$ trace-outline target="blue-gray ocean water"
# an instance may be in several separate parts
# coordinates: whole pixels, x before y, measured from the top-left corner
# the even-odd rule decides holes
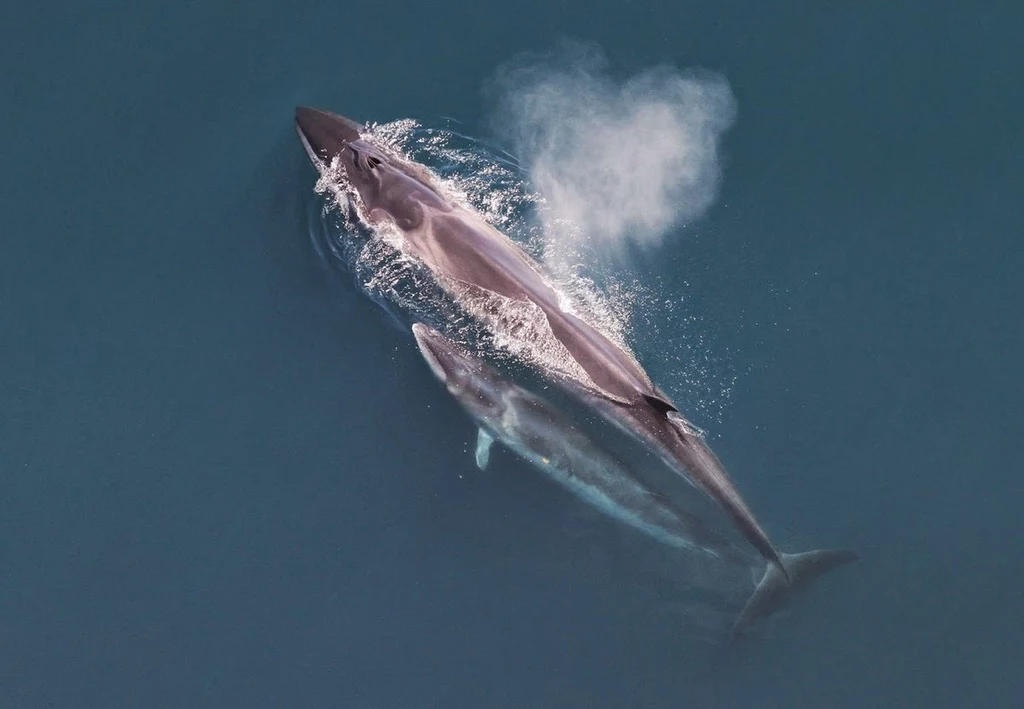
[[[1022,468],[1024,327],[1023,13],[1012,3],[519,2],[75,4],[8,2],[0,15],[0,707],[907,707],[1018,707],[1024,702],[1024,545]],[[727,399],[699,420],[761,520],[785,549],[842,544],[865,557],[805,595],[766,637],[728,654],[692,639],[674,595],[672,571],[646,540],[602,519],[507,456],[485,474],[472,466],[473,426],[431,377],[408,338],[343,274],[325,268],[308,236],[313,173],[292,131],[292,108],[307,103],[370,120],[455,118],[465,133],[489,140],[496,105],[487,88],[499,67],[524,51],[549,51],[567,36],[597,45],[622,76],[659,64],[711,71],[727,79],[739,111],[722,144],[722,189],[709,211],[647,254],[642,270],[668,300],[684,293],[711,367],[705,387],[735,378]],[[656,376],[666,377],[668,334],[638,327],[639,351]]]

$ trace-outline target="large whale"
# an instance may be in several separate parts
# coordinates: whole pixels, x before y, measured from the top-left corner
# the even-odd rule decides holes
[[[733,624],[731,638],[748,634],[764,618],[778,611],[796,592],[804,589],[825,572],[860,558],[856,553],[844,550],[823,550],[781,555],[790,578],[786,581],[775,566],[745,552],[708,526],[698,516],[675,505],[633,473],[628,466],[576,426],[548,401],[516,384],[448,338],[424,324],[416,323],[411,328],[423,357],[437,378],[479,427],[475,459],[479,468],[487,467],[492,444],[499,443],[581,499],[611,517],[622,522],[671,547],[706,554],[722,562],[757,572],[763,567],[762,577]]]
[[[569,378],[556,371],[549,372],[570,389],[580,394],[603,416],[646,443],[678,473],[686,477],[724,509],[750,544],[785,577],[789,576],[780,555],[714,453],[666,395],[654,385],[648,375],[631,354],[585,320],[561,308],[558,291],[544,278],[538,266],[521,248],[477,214],[445,198],[435,186],[427,169],[384,151],[364,137],[365,127],[349,119],[316,108],[298,107],[295,116],[297,133],[311,162],[322,175],[333,175],[340,169],[360,200],[362,211],[371,226],[394,225],[401,234],[402,248],[424,263],[441,285],[460,298],[494,294],[510,302],[532,304],[546,321],[547,328],[578,375]]]

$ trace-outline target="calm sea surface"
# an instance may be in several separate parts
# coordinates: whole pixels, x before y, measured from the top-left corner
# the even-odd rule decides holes
[[[1024,698],[1024,487],[1022,480],[1024,321],[1024,14],[1015,3],[520,2],[516,3],[70,3],[6,3],[0,17],[0,707],[353,707],[1020,707]],[[712,362],[692,390],[727,394],[696,416],[760,518],[784,548],[837,545],[858,549],[865,559],[816,587],[766,637],[728,656],[693,642],[673,595],[671,571],[647,541],[605,521],[504,453],[484,475],[472,465],[473,427],[432,378],[409,339],[345,276],[324,268],[308,238],[314,176],[291,128],[294,105],[310,103],[368,120],[454,118],[467,135],[494,140],[494,73],[523,51],[548,51],[568,36],[601,48],[614,78],[662,64],[719,75],[735,98],[736,118],[721,144],[722,183],[713,205],[641,258],[645,286],[686,301],[692,319],[688,354]],[[676,334],[639,321],[633,340],[656,379],[670,380]]]

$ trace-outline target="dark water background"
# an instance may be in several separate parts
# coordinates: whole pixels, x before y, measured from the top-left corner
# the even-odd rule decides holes
[[[1011,3],[687,3],[258,3],[7,3],[0,16],[0,707],[711,707],[1021,706],[1024,622],[1021,440],[1024,345],[1022,12]],[[771,638],[725,660],[687,642],[662,573],[650,565],[646,543],[604,523],[509,459],[491,476],[472,469],[472,429],[432,380],[411,345],[364,296],[320,267],[307,236],[306,208],[313,177],[291,129],[294,104],[320,105],[363,118],[452,115],[483,136],[490,106],[480,91],[498,66],[522,50],[547,50],[565,35],[595,41],[624,74],[662,62],[717,71],[730,81],[740,112],[725,141],[725,182],[717,204],[698,228],[667,242],[649,267],[667,291],[684,280],[710,346],[743,375],[714,429],[718,449],[763,522],[786,547],[840,544],[860,549],[866,559],[806,598]],[[657,341],[639,347],[658,376]]]

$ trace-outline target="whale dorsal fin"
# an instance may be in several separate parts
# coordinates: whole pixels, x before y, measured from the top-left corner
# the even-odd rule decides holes
[[[652,407],[662,415],[666,415],[670,412],[678,412],[678,409],[663,397],[648,394],[644,394],[643,397]]]
[[[494,439],[491,434],[480,428],[478,434],[475,455],[476,464],[480,470],[485,470],[489,464],[490,452]]]

